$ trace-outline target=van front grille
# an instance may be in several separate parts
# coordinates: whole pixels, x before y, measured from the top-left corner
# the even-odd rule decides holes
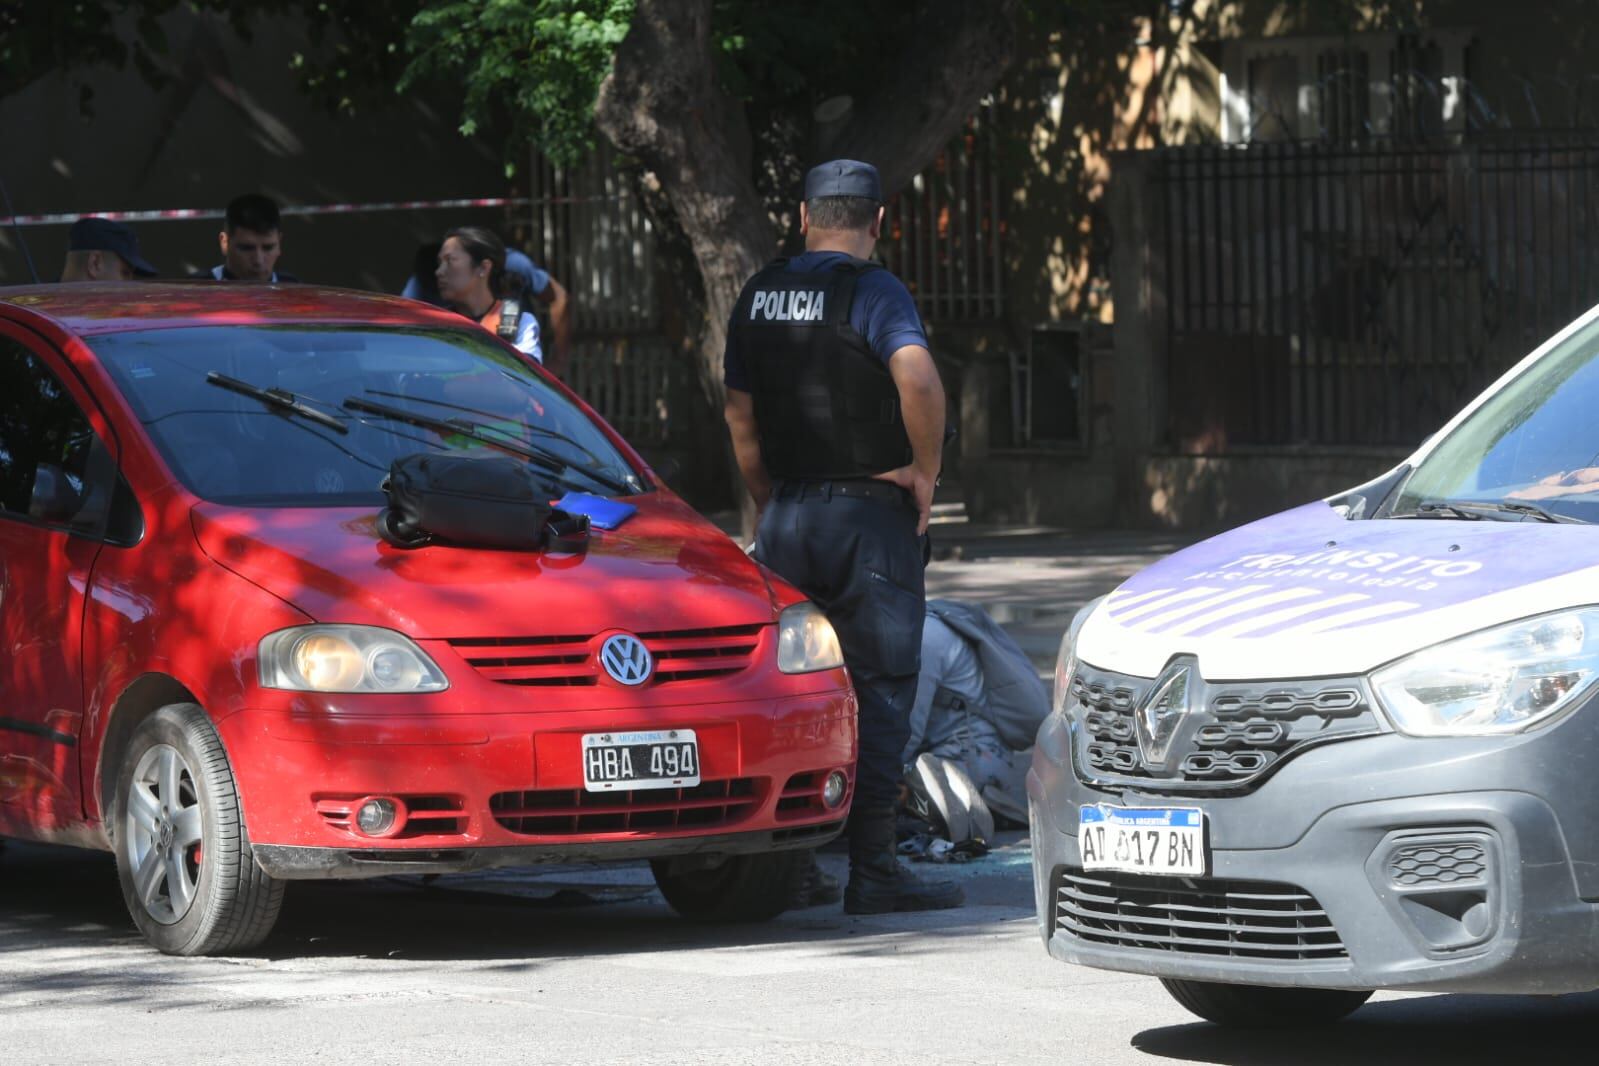
[[[1063,868],[1056,876],[1054,927],[1086,942],[1188,954],[1276,960],[1319,960],[1347,958],[1347,951],[1327,914],[1310,894],[1295,886],[1281,883],[1118,874]]]
[[[1226,791],[1257,783],[1291,757],[1312,746],[1377,733],[1380,727],[1365,682],[1359,678],[1227,683],[1190,680],[1189,700],[1165,758],[1157,765],[1150,762],[1140,744],[1138,717],[1155,686],[1155,680],[1110,672],[1080,663],[1071,678],[1067,711],[1076,727],[1077,765],[1082,776],[1091,783],[1139,787],[1175,792]]]

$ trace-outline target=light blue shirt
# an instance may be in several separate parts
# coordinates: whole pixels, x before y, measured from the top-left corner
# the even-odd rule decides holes
[[[540,330],[537,318],[531,312],[523,311],[518,321],[516,337],[512,342],[517,349],[530,356],[542,364],[543,356],[540,341]]]
[[[979,733],[986,738],[994,732],[990,723],[970,712],[983,705],[984,679],[977,653],[966,640],[932,613],[928,613],[923,626],[921,666],[916,696],[910,715],[910,735],[904,758],[908,763],[921,751],[941,752],[951,748],[963,747]],[[952,704],[951,696],[966,705],[958,709]]]

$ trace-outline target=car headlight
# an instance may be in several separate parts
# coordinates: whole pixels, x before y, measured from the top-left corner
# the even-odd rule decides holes
[[[263,687],[302,691],[350,693],[396,693],[433,692],[448,689],[448,681],[437,665],[412,641],[398,632],[374,627],[347,625],[312,625],[281,630],[264,637],[260,643],[258,663],[260,683]]]
[[[780,671],[787,674],[807,673],[837,668],[843,665],[843,655],[835,631],[821,610],[807,601],[792,605],[781,612],[779,619],[778,662]]]
[[[1534,617],[1452,640],[1411,655],[1373,673],[1372,681],[1382,706],[1397,729],[1411,736],[1469,736],[1519,732],[1547,722],[1574,707],[1599,676],[1599,609],[1587,608]]]
[[[1102,596],[1090,602],[1077,611],[1062,637],[1055,665],[1053,697],[1053,709],[1058,713],[1064,712],[1070,693],[1070,683],[1076,667],[1075,650],[1078,635],[1089,617],[1106,597]]]

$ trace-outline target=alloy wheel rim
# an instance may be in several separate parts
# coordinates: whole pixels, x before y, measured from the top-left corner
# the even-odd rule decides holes
[[[135,894],[150,917],[164,925],[175,924],[187,914],[197,894],[202,856],[202,822],[195,773],[176,748],[162,743],[147,750],[136,765],[126,799],[125,822]]]

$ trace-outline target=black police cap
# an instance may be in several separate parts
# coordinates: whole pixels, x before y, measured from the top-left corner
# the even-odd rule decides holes
[[[140,276],[155,276],[158,272],[141,254],[136,236],[126,225],[109,219],[91,216],[78,219],[69,229],[69,250],[74,251],[109,251],[118,255]]]
[[[877,169],[870,164],[853,160],[839,159],[820,164],[808,172],[805,185],[805,199],[810,200],[823,197],[856,197],[882,203],[881,183]]]

